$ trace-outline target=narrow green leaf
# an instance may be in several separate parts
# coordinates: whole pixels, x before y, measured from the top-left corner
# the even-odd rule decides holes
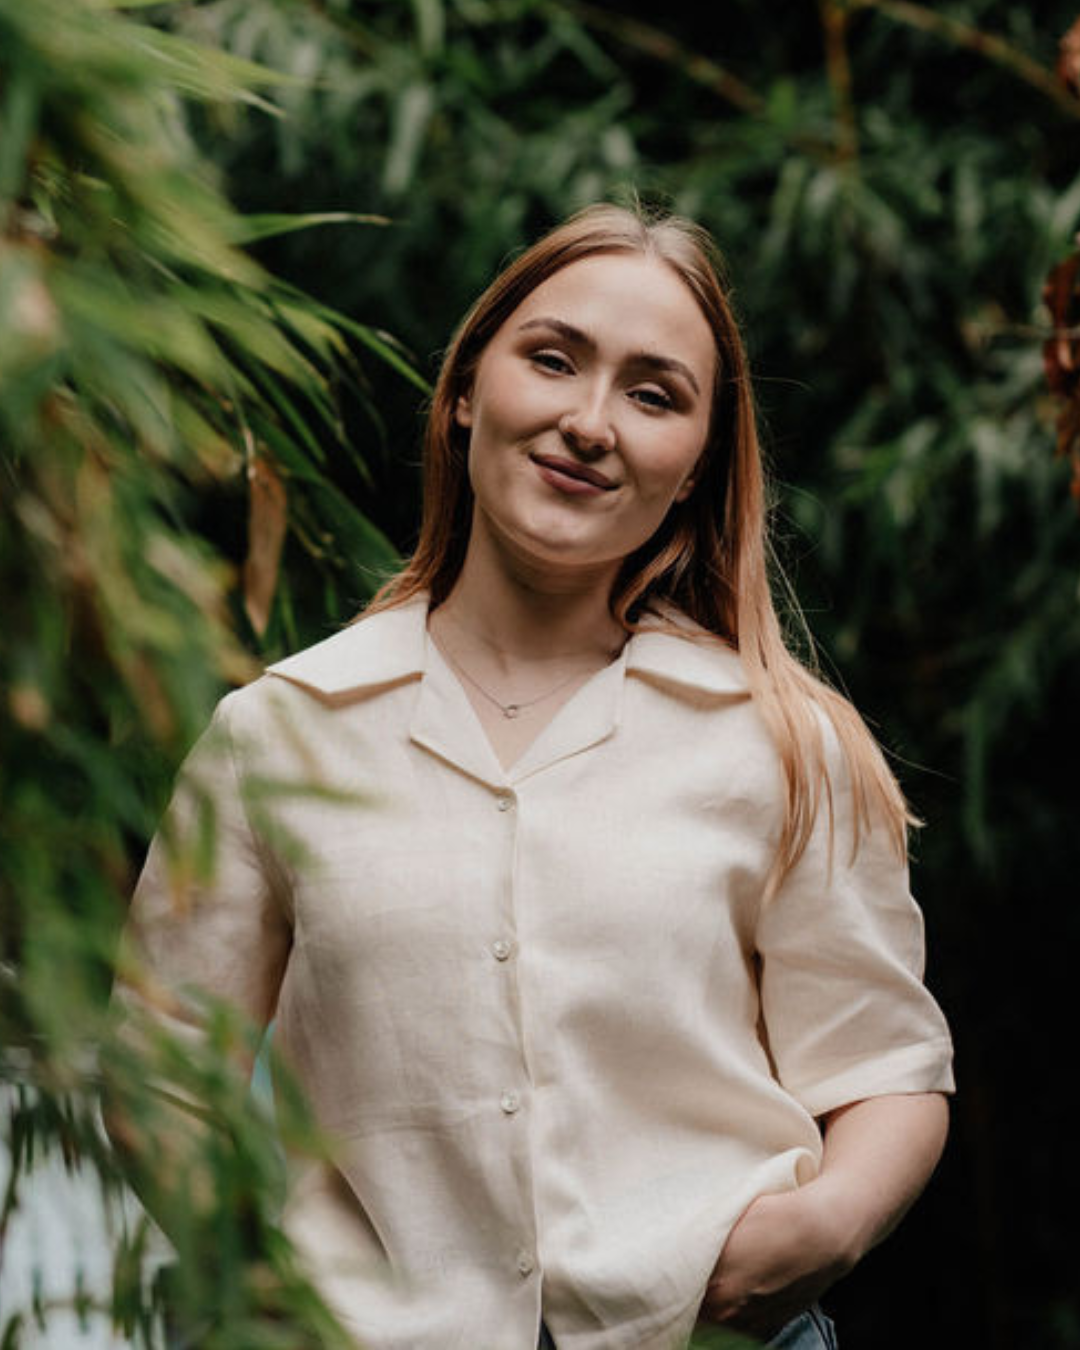
[[[284,87],[302,87],[306,82],[302,79],[232,54],[143,24],[127,24],[131,45],[155,57],[174,86],[190,97],[215,100],[224,99],[248,103],[277,117],[282,111],[253,92],[255,88],[263,86]]]
[[[326,452],[312,432],[305,417],[280,383],[274,380],[267,371],[252,369],[249,373],[254,383],[280,412],[286,424],[295,435],[296,443],[305,447],[315,463],[326,464]]]
[[[378,355],[417,389],[429,395],[432,387],[398,349],[393,338],[389,335],[352,319],[324,305],[315,304],[315,310],[357,338],[366,346]]]
[[[391,223],[389,218],[381,215],[346,212],[322,212],[301,214],[265,213],[238,217],[235,226],[230,232],[230,236],[236,244],[247,244],[255,241],[321,225],[338,224],[357,224],[387,226]]]
[[[38,104],[38,91],[32,73],[15,68],[9,68],[6,92],[3,99],[3,110],[0,116],[0,227],[1,229],[14,201],[20,194],[25,176],[29,142],[34,133]]]
[[[383,185],[386,192],[392,196],[402,193],[413,179],[423,139],[436,105],[435,92],[427,82],[414,81],[401,90],[393,107],[390,144],[387,153],[383,177]]]

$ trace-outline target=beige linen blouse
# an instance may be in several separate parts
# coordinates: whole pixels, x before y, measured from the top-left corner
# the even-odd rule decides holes
[[[830,873],[824,819],[800,862],[771,901],[762,896],[782,818],[779,767],[734,652],[655,631],[632,636],[619,659],[576,692],[511,770],[502,769],[460,684],[427,636],[425,599],[375,615],[284,661],[220,704],[213,726],[189,757],[172,808],[174,824],[191,815],[198,790],[213,795],[222,839],[215,877],[181,913],[171,904],[161,837],[153,843],[134,903],[132,925],[157,976],[233,999],[261,1023],[270,1019],[321,1121],[337,1139],[337,1168],[303,1162],[293,1170],[283,1221],[328,1299],[369,1350],[534,1350],[542,1311],[560,1350],[673,1350],[687,1344],[709,1273],[735,1220],[756,1195],[793,1188],[815,1175],[823,1151],[815,1116],[869,1095],[951,1089],[949,1031],[922,981],[922,918],[880,827],[849,864],[850,803],[834,746],[838,841]],[[318,785],[320,792],[258,792],[267,780]]]

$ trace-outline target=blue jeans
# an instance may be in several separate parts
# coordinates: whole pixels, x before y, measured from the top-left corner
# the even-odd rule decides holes
[[[833,1323],[816,1304],[786,1325],[767,1345],[778,1350],[839,1350]],[[538,1350],[556,1350],[555,1343],[546,1327],[542,1323],[538,1343]]]
[[[818,1306],[814,1305],[785,1326],[768,1344],[778,1350],[837,1350],[837,1340],[833,1323]]]

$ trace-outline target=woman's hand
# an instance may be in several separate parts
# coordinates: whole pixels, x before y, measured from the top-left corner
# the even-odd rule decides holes
[[[759,1197],[746,1210],[734,1228],[711,1275],[700,1313],[702,1319],[766,1340],[807,1307],[855,1264],[856,1254],[850,1250],[844,1224],[838,1223],[826,1196],[815,1190],[815,1181],[796,1191]]]
[[[824,1150],[820,1175],[796,1191],[760,1197],[749,1206],[735,1226],[710,1277],[701,1310],[702,1319],[766,1339],[815,1300],[894,1228],[923,1188],[939,1158],[947,1133],[948,1107],[938,1093],[886,1095],[852,1103],[834,1111],[824,1119]]]

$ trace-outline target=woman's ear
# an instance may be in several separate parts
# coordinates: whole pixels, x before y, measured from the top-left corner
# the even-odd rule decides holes
[[[471,402],[467,394],[459,395],[456,402],[454,412],[454,419],[457,425],[463,428],[469,428],[472,424]]]
[[[702,466],[702,456],[695,464],[680,486],[675,496],[675,502],[680,504],[686,501],[692,493],[697,483]]]

